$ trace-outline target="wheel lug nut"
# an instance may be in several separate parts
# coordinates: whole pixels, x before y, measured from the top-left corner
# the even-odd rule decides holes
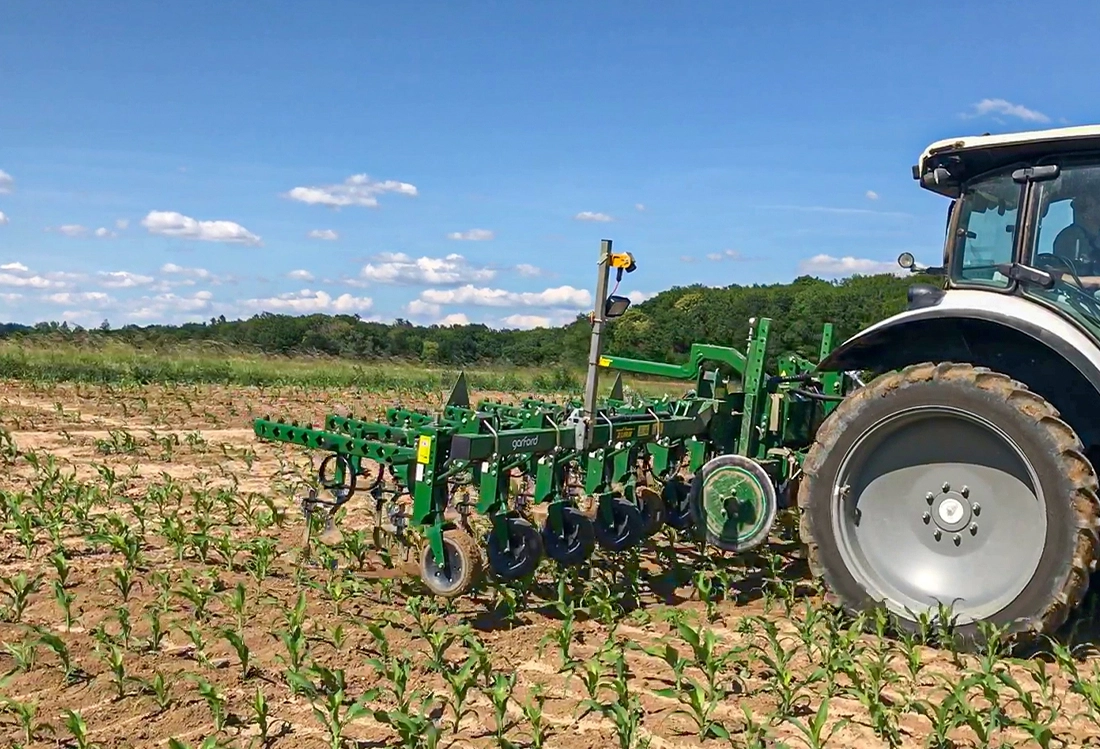
[[[972,511],[974,515],[976,515],[980,514],[981,508],[980,504],[976,502],[972,504]]]
[[[932,504],[934,500],[935,496],[933,492],[928,492],[925,497],[928,504]]]
[[[950,491],[950,487],[949,483],[945,482],[942,486],[942,492],[946,492]]]
[[[935,540],[939,541],[940,540],[942,535],[940,530],[936,528],[933,535]]]
[[[976,534],[978,530],[978,526],[977,523],[971,523],[969,527],[969,529],[972,535]]]
[[[960,545],[961,541],[962,540],[960,535],[959,534],[955,534],[953,538],[954,542],[956,546]]]
[[[925,524],[929,524],[931,517],[930,513],[926,512],[925,511],[922,515],[922,519]]]
[[[961,488],[960,493],[964,498],[969,496],[970,491],[968,486],[964,486]]]

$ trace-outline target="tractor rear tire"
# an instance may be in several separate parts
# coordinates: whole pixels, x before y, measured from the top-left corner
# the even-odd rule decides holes
[[[981,621],[990,623],[1019,644],[1056,632],[1081,602],[1095,566],[1098,547],[1098,479],[1080,441],[1055,408],[1020,382],[986,368],[954,363],[923,363],[882,375],[840,403],[822,425],[805,460],[798,497],[801,538],[812,574],[822,579],[830,599],[852,614],[884,606],[901,629],[917,633],[920,614],[934,618],[942,605],[953,615],[956,644],[970,650],[984,643]]]

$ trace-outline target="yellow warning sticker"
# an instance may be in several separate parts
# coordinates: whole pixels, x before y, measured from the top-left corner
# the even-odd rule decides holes
[[[598,364],[601,367],[608,367],[612,364],[610,358],[606,357],[600,357]]]
[[[432,440],[431,436],[424,435],[419,437],[417,448],[417,462],[421,464],[427,464],[430,459],[431,448]]]

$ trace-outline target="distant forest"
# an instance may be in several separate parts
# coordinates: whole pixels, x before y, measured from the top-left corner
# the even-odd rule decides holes
[[[522,366],[583,365],[587,357],[590,330],[585,313],[563,327],[526,330],[499,330],[476,324],[455,327],[421,326],[399,319],[392,323],[365,322],[356,316],[315,314],[302,316],[262,313],[245,320],[228,321],[223,318],[190,324],[111,327],[108,321],[94,330],[46,322],[33,325],[0,324],[0,338],[46,344],[63,341],[92,346],[112,341],[150,350],[215,343],[242,351],[281,355],[320,354],[360,360],[397,359],[443,365],[501,364]],[[772,317],[775,348],[817,358],[822,322],[833,322],[840,340],[904,308],[907,288],[921,277],[901,278],[886,274],[828,281],[806,276],[785,284],[715,287],[697,285],[671,288],[635,306],[608,326],[607,353],[666,361],[681,361],[693,341],[743,348],[750,317]]]

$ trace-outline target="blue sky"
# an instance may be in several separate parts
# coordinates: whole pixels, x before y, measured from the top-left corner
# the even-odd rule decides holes
[[[564,322],[589,305],[600,238],[634,254],[640,267],[622,285],[638,299],[674,285],[777,282],[808,273],[827,278],[893,269],[900,251],[934,263],[941,248],[945,202],[916,186],[909,169],[927,143],[946,137],[1100,121],[1090,107],[1100,6],[1094,3],[884,3],[578,2],[192,2],[184,4],[6,0],[0,11],[0,319],[118,325],[245,317],[260,312],[347,312],[371,319],[526,327]]]

